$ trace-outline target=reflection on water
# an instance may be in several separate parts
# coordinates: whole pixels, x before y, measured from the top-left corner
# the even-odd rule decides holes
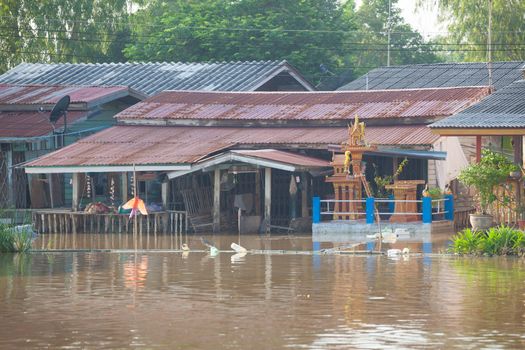
[[[260,349],[291,348],[320,349],[375,348],[521,348],[525,346],[524,325],[525,261],[517,259],[478,259],[412,256],[406,259],[393,260],[383,256],[287,255],[250,254],[234,257],[233,253],[221,253],[214,257],[199,252],[181,253],[158,252],[138,253],[51,252],[22,255],[0,255],[0,348],[121,348],[128,347],[188,349]],[[312,243],[303,239],[296,242],[297,246],[306,248]],[[275,247],[277,241],[259,243]]]
[[[43,234],[38,236],[34,244],[34,249],[45,250],[84,249],[113,249],[168,250],[181,249],[182,243],[186,243],[191,250],[203,250],[208,249],[202,242],[202,238],[213,243],[219,250],[231,250],[230,246],[232,242],[237,243],[250,250],[283,250],[306,251],[337,248],[351,248],[355,250],[371,250],[378,249],[377,240],[366,238],[342,241],[340,236],[334,236],[332,240],[328,239],[324,242],[312,242],[311,234],[281,235],[244,235],[240,237],[234,234],[210,235],[184,235],[178,237],[174,235],[139,235],[135,237],[131,234],[116,234]],[[393,243],[383,243],[380,248],[384,251],[393,248],[401,249],[408,247],[411,252],[428,253],[445,251],[450,241],[451,234],[413,235],[406,237],[401,237]]]

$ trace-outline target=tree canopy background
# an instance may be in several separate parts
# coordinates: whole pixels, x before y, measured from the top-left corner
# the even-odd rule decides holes
[[[387,65],[387,33],[391,32],[390,57],[391,65],[437,62],[444,59],[467,60],[486,60],[488,0],[439,0],[440,15],[450,21],[449,34],[430,42],[406,23],[402,17],[396,0],[392,0],[391,22],[388,21],[388,0],[363,0],[357,9],[354,0],[131,0],[58,0],[36,1],[3,0],[0,5],[0,71],[4,71],[21,62],[81,62],[172,61],[188,62],[286,60],[296,67],[313,83],[321,88],[332,89],[376,67]],[[524,24],[522,15],[525,11],[525,2],[521,0],[493,0],[494,46],[494,60],[524,60]],[[422,5],[436,0],[419,0]]]
[[[439,41],[444,44],[439,49],[445,49],[448,54],[448,58],[454,61],[487,61],[488,24],[490,0],[418,0],[419,7],[437,3],[439,11],[439,19],[448,25],[448,34],[442,36]],[[492,0],[492,61],[498,61],[525,60],[525,0]]]

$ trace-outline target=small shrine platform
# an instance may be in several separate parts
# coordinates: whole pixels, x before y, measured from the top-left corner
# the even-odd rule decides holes
[[[381,225],[375,224],[367,224],[365,220],[333,220],[331,221],[316,223],[312,224],[312,235],[313,241],[320,242],[330,241],[335,242],[347,242],[351,241],[360,242],[366,242],[371,240],[367,236],[377,234],[380,230],[392,230],[401,229],[409,232],[408,237],[397,237],[401,240],[413,237],[423,237],[441,233],[454,233],[454,222],[447,220],[440,220],[425,224],[421,222],[408,222],[404,223],[394,222],[382,222]]]

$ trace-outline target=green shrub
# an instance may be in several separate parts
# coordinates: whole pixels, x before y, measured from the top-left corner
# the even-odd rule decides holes
[[[472,231],[471,229],[465,229],[457,234],[452,239],[451,252],[458,254],[470,254],[474,255],[478,254],[493,255],[523,255],[525,251],[525,236],[524,232],[507,226],[501,225],[502,226],[492,228],[485,232]]]
[[[495,188],[505,182],[508,177],[510,172],[520,169],[503,155],[489,150],[483,150],[482,153],[483,156],[479,162],[471,164],[461,171],[458,178],[462,183],[468,186],[472,186],[476,189],[479,202],[479,207],[478,212],[482,214],[487,214],[488,209],[491,204],[498,199],[494,192]]]
[[[452,239],[452,245],[451,249],[453,253],[460,254],[478,254],[482,237],[482,232],[474,231],[469,228],[467,228],[455,235]]]
[[[32,244],[33,240],[33,234],[32,230],[28,227],[21,230],[18,230],[13,226],[1,223],[0,224],[0,252],[25,252],[31,249]]]

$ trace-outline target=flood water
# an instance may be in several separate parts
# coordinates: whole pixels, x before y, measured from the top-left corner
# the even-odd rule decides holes
[[[0,348],[49,348],[86,349],[120,348],[219,349],[341,349],[436,348],[487,349],[525,348],[525,260],[509,258],[466,258],[421,254],[395,258],[376,255],[311,255],[312,241],[306,236],[259,237],[251,236],[241,238],[242,245],[250,249],[272,249],[272,253],[247,254],[243,258],[224,251],[213,257],[204,251],[186,253],[163,251],[68,252],[54,251],[15,255],[0,254]],[[74,248],[132,248],[136,243],[118,241],[118,235],[77,235]],[[49,237],[37,241],[37,248],[62,249],[73,246],[72,237]],[[151,237],[149,249],[171,249],[172,237]],[[205,237],[222,249],[228,249],[238,236]],[[188,236],[190,249],[203,249],[199,237]],[[423,244],[416,242],[401,242],[415,252],[424,250]],[[440,251],[446,243],[446,239],[435,239],[431,251]],[[277,249],[290,249],[300,253],[284,254]],[[320,247],[334,246],[327,242]]]

